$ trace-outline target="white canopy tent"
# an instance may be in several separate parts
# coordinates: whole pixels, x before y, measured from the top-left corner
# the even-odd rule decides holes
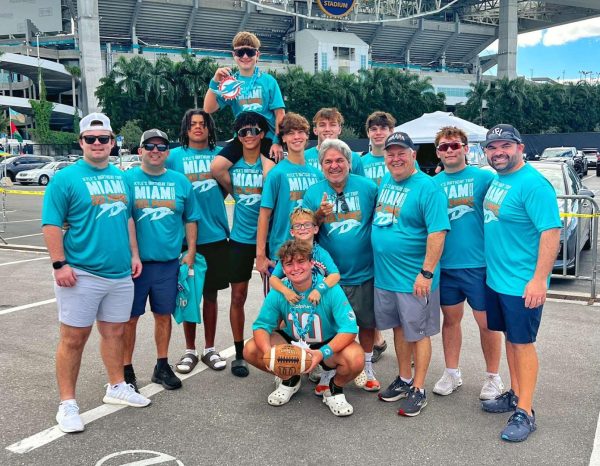
[[[431,113],[425,113],[420,117],[405,123],[396,127],[394,131],[401,131],[407,133],[415,144],[419,144],[434,143],[435,135],[442,127],[449,126],[456,126],[466,132],[469,142],[479,142],[484,141],[488,130],[484,127],[475,124],[455,116],[451,113],[439,111]]]

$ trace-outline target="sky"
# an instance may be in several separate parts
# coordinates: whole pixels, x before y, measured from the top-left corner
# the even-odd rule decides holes
[[[545,77],[560,81],[564,80],[569,81],[574,81],[584,78],[582,71],[593,73],[585,75],[585,79],[600,83],[600,18],[593,18],[573,23],[519,35],[518,40],[517,65],[517,74],[526,78],[537,77]],[[497,52],[497,40],[481,53],[483,55]],[[496,74],[496,66],[485,74]]]

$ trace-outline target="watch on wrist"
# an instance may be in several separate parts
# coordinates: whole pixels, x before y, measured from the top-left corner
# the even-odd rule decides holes
[[[422,268],[420,272],[422,276],[427,279],[432,279],[434,275],[432,272],[423,269]]]
[[[67,261],[65,260],[61,261],[56,261],[52,262],[52,266],[54,270],[58,270],[62,268],[65,265],[67,265]]]

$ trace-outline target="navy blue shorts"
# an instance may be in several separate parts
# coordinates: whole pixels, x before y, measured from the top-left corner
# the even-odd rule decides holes
[[[177,286],[177,282],[179,270],[179,259],[172,259],[174,260],[163,262],[153,261],[143,262],[142,274],[138,278],[134,279],[134,296],[131,317],[142,316],[145,312],[146,303],[149,297],[151,311],[157,314],[173,314],[176,306]]]
[[[485,299],[486,267],[479,268],[451,269],[441,269],[440,280],[440,304],[443,306],[451,306],[467,301],[470,307],[474,310],[481,311],[485,310],[486,303]]]
[[[541,320],[543,305],[532,309],[525,307],[525,298],[498,293],[486,285],[486,303],[487,325],[489,330],[500,331],[505,332],[507,341],[517,344],[526,344],[535,342]]]

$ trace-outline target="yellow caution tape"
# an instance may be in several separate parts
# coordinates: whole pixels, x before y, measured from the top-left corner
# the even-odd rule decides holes
[[[44,191],[24,191],[18,190],[4,189],[0,189],[0,193],[27,195],[42,196],[44,195]]]
[[[568,217],[575,218],[591,218],[600,217],[600,213],[592,214],[586,214],[568,213],[560,212],[560,217],[564,218]]]

